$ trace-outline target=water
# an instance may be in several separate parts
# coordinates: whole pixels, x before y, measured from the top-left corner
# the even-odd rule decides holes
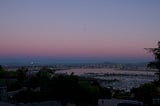
[[[131,70],[133,71],[123,70],[117,70],[109,68],[102,68],[100,69],[71,69],[65,70],[57,71],[57,73],[64,73],[71,74],[72,72],[76,75],[80,75],[78,76],[88,73],[92,73],[107,74],[113,74],[111,73],[118,74],[125,74],[138,75],[142,75],[140,74],[145,75],[153,75],[156,73],[152,71],[137,71]]]
[[[157,79],[157,77],[153,71],[139,71],[135,70],[131,71],[125,70],[118,70],[105,68],[103,69],[76,69],[62,70],[55,72],[58,73],[65,73],[71,75],[69,74],[74,73],[74,75],[76,75],[90,78],[94,78],[98,79],[101,85],[102,86],[107,87],[111,86],[116,89],[119,89],[128,91],[134,87],[137,87],[141,85],[142,84],[151,82]]]

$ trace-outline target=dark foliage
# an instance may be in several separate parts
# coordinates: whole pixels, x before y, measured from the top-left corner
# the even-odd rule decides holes
[[[153,68],[158,69],[158,73],[157,73],[159,77],[159,82],[160,80],[160,40],[158,43],[158,47],[156,48],[146,48],[147,51],[151,52],[154,56],[155,57],[155,61],[150,62],[148,65],[149,68]]]
[[[28,84],[28,90],[19,93],[13,97],[15,101],[20,102],[29,102],[38,101],[53,100],[57,100],[62,102],[62,104],[66,104],[68,102],[72,102],[78,104],[97,104],[99,98],[106,98],[108,95],[108,99],[111,95],[110,91],[100,87],[98,83],[96,81],[92,80],[91,81],[83,78],[79,78],[78,76],[74,76],[73,74],[69,75],[56,75],[54,74],[51,78],[50,73],[44,71],[40,71],[37,75],[32,78],[27,82]],[[35,87],[40,87],[40,91],[33,91],[32,88],[37,88]]]
[[[157,92],[157,82],[148,84],[141,85],[141,86],[137,88],[133,88],[131,91],[133,94],[134,92],[135,99],[139,100],[143,102],[148,105],[151,105],[152,104],[152,100],[153,96],[157,94],[158,90]]]

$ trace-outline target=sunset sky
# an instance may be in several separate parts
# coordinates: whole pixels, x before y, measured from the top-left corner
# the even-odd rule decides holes
[[[144,48],[151,47],[156,47],[157,40],[160,40],[160,0],[0,0],[0,58],[13,58],[17,57],[32,58],[62,58],[86,60],[88,59],[93,60],[103,60],[103,61],[108,59],[116,61],[125,60],[134,60],[143,61],[151,59],[151,55],[147,54]]]

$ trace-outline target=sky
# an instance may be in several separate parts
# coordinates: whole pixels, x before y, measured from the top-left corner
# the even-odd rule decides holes
[[[160,0],[0,0],[0,55],[1,61],[5,59],[12,58],[48,58],[80,60],[101,61],[105,61],[109,60],[114,61],[147,61],[153,57],[145,51],[144,48],[156,47],[156,43],[160,40]]]

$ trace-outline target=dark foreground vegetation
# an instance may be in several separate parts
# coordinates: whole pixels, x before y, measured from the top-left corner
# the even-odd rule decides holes
[[[146,104],[146,106],[159,106],[158,101],[158,98],[160,98],[160,83],[158,81],[154,81],[154,82],[146,84],[144,84],[137,88],[133,88],[131,91],[132,94],[134,94],[135,99],[141,101],[145,104]],[[154,103],[156,105],[153,105],[153,101],[154,102],[158,102],[156,103]],[[155,98],[155,101],[154,100]]]
[[[0,78],[1,84],[5,84],[7,87],[7,91],[12,91],[22,89],[17,93],[9,97],[8,99],[13,102],[19,102],[23,103],[34,102],[40,102],[44,101],[53,100],[60,101],[62,105],[64,105],[69,102],[71,103],[80,104],[90,104],[95,105],[98,103],[98,99],[101,98],[110,98],[111,96],[110,90],[99,86],[98,82],[94,79],[84,78],[76,76],[73,74],[69,75],[63,74],[55,74],[54,71],[46,68],[44,68],[40,70],[36,73],[29,72],[26,68],[21,68],[14,72],[9,71],[5,71],[1,66],[0,68]]]

